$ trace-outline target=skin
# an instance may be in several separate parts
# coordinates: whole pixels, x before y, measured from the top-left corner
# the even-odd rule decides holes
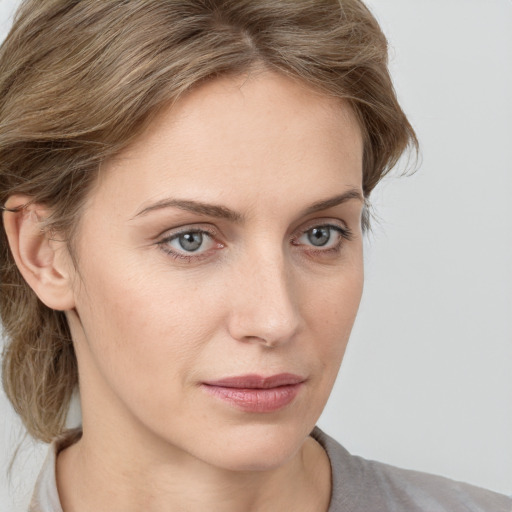
[[[348,104],[323,96],[291,79],[266,71],[241,77],[227,77],[202,85],[159,116],[150,129],[120,155],[103,166],[96,186],[88,199],[74,245],[78,265],[74,266],[64,245],[52,239],[35,241],[38,221],[46,212],[36,205],[6,224],[18,265],[42,301],[54,308],[66,310],[78,358],[83,419],[83,438],[58,456],[57,470],[59,491],[65,511],[220,511],[327,510],[330,496],[330,464],[323,449],[309,435],[322,411],[334,384],[359,304],[363,285],[361,218],[362,206],[362,136]],[[304,381],[294,401],[275,412],[247,412],[205,393],[202,382],[246,374],[273,375],[285,372],[301,375]],[[192,211],[176,206],[161,206],[170,199],[215,205],[232,212],[231,217],[216,217],[211,210]],[[182,249],[177,233],[191,233],[203,230],[203,245],[193,254]],[[320,247],[311,243],[312,228],[327,226],[328,242]],[[314,204],[345,195],[345,201],[310,212]],[[8,206],[21,205],[24,198],[12,197]]]

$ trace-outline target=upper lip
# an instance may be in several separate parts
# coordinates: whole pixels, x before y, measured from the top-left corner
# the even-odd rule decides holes
[[[266,377],[255,374],[251,374],[224,378],[217,380],[203,382],[205,385],[221,387],[248,389],[268,389],[282,386],[299,384],[305,381],[305,378],[291,373],[282,373]]]

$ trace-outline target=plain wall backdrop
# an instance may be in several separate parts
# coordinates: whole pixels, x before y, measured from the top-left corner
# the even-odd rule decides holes
[[[373,201],[378,219],[366,244],[366,285],[360,311],[336,387],[318,424],[355,454],[404,467],[436,473],[512,495],[512,70],[512,0],[370,0],[369,4],[390,40],[391,65],[398,96],[419,137],[423,153],[418,172],[409,177],[388,178],[375,192]],[[26,511],[27,498],[47,447],[26,441],[16,462],[12,481],[7,478],[7,466],[23,431],[4,395],[0,391],[0,512]],[[0,0],[0,40],[6,35],[17,0]]]

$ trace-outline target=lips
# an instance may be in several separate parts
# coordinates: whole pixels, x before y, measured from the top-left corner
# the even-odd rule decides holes
[[[283,373],[267,377],[253,374],[249,375],[230,377],[213,381],[204,382],[201,387],[210,395],[230,405],[247,412],[264,413],[277,411],[283,408],[294,400],[303,386],[305,379],[297,374]]]

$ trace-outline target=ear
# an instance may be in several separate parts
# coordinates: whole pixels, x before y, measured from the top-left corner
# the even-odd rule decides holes
[[[73,289],[74,268],[65,242],[54,239],[43,227],[43,223],[50,213],[44,206],[34,203],[30,204],[30,197],[19,195],[15,195],[8,198],[3,215],[3,221],[10,248],[17,266],[23,277],[44,304],[54,310],[69,310],[75,308]]]

